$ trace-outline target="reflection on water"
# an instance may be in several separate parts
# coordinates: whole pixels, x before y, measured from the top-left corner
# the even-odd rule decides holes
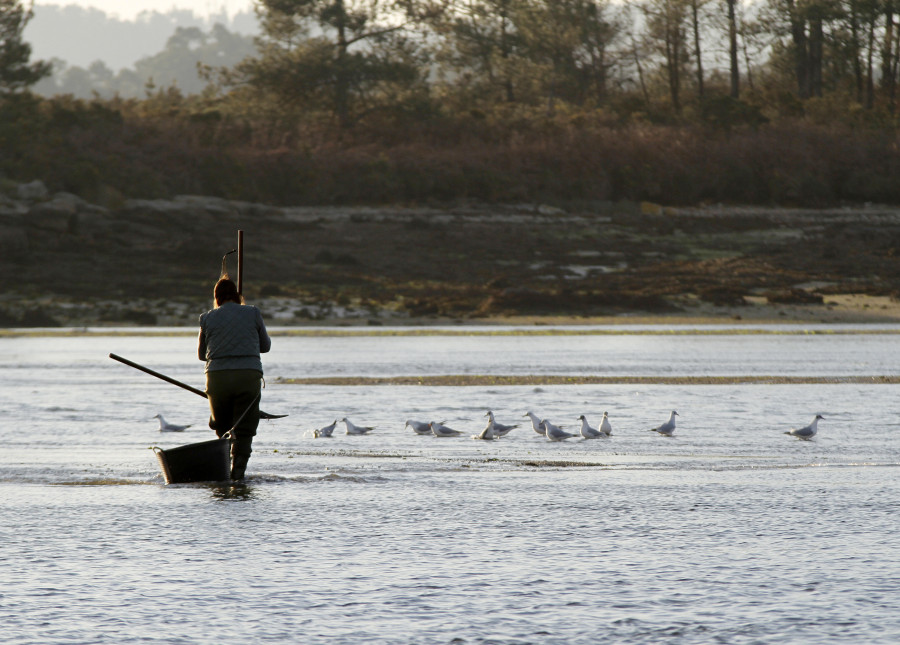
[[[895,419],[897,386],[859,382],[820,384],[631,384],[519,386],[297,386],[274,383],[276,377],[309,374],[547,373],[889,375],[899,362],[893,336],[794,336],[782,340],[734,335],[682,340],[664,337],[532,337],[521,343],[490,338],[338,339],[275,339],[264,406],[291,416],[261,423],[245,481],[165,485],[150,445],[168,447],[211,439],[206,400],[107,360],[113,350],[194,385],[203,378],[189,338],[0,339],[0,495],[1,624],[5,643],[307,642],[312,643],[709,643],[897,643],[900,635],[896,518],[900,515],[900,429]],[[615,434],[607,440],[549,442],[530,430],[527,409],[576,431],[581,413],[595,425],[607,410]],[[369,435],[314,439],[311,430],[346,416],[376,430]],[[443,420],[465,434],[452,440],[415,435],[404,423],[408,419]],[[518,428],[499,441],[473,441],[489,410]],[[825,418],[814,441],[799,441],[782,433],[821,413]],[[155,413],[195,427],[174,437],[158,432]],[[649,433],[673,408],[680,412],[675,438]]]
[[[207,486],[211,493],[212,499],[216,500],[233,501],[231,500],[241,501],[254,500],[257,496],[257,492],[254,487],[244,482],[219,483],[209,483]]]

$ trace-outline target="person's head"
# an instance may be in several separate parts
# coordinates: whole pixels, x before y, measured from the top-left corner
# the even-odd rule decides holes
[[[214,294],[215,306],[218,307],[227,302],[234,302],[238,304],[243,304],[243,298],[238,292],[236,284],[226,275],[217,282],[214,288]]]

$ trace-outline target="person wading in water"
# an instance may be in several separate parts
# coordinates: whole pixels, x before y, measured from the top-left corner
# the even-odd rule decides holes
[[[256,434],[260,416],[259,407],[263,375],[260,354],[270,351],[271,344],[261,312],[257,307],[246,305],[234,282],[225,274],[217,282],[214,289],[215,308],[201,315],[198,348],[198,358],[206,363],[206,390],[211,412],[209,426],[221,438],[244,415],[234,430],[231,447],[231,479],[242,480],[250,457],[253,438]]]

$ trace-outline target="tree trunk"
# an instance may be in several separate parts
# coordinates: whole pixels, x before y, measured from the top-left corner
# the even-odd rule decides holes
[[[338,37],[336,63],[335,88],[335,112],[339,123],[342,128],[348,127],[350,123],[349,112],[349,91],[348,46],[346,34],[346,15],[343,0],[336,0],[337,26]]]
[[[602,47],[598,49],[596,48],[591,48],[591,77],[593,81],[595,94],[599,102],[603,102],[606,98],[606,49]]]
[[[896,108],[896,96],[897,78],[898,64],[900,64],[900,30],[894,30],[896,34],[894,46],[894,53],[893,62],[891,68],[889,102],[889,109],[892,116],[895,112]]]
[[[876,20],[874,16],[870,18],[867,51],[866,90],[865,97],[865,107],[871,110],[874,106],[874,75],[873,70],[874,66],[875,32],[875,26]]]
[[[752,91],[754,88],[752,70],[745,31],[745,27],[743,27],[743,21],[741,21],[742,27],[740,31],[742,47],[744,57],[747,81],[749,87]]]
[[[649,95],[644,76],[642,64],[637,45],[635,41],[633,33],[631,34],[632,46],[632,51],[634,60],[638,74],[638,78],[645,104],[645,105],[649,106],[650,100]]]
[[[681,109],[680,100],[680,72],[681,24],[669,13],[666,17],[665,34],[665,48],[668,71],[669,88],[672,105],[676,113],[680,113]],[[667,12],[672,12],[671,8],[667,6]]]
[[[893,58],[894,24],[893,2],[886,2],[885,17],[885,27],[881,61],[881,81],[883,93],[886,97],[890,97],[893,92],[893,76],[891,72],[891,67]]]
[[[802,99],[811,97],[810,86],[808,46],[806,31],[806,20],[800,14],[793,0],[787,0],[791,26],[791,34],[795,57],[795,71],[798,87],[798,95]]]
[[[821,16],[816,16],[810,19],[809,48],[809,86],[810,96],[822,97],[823,86],[823,43],[824,39],[823,26],[823,20]]]
[[[694,45],[696,60],[697,74],[698,96],[701,101],[704,99],[704,76],[702,60],[702,55],[699,22],[699,0],[691,0],[692,18],[693,27]]]
[[[728,12],[729,48],[730,62],[730,94],[732,98],[738,99],[740,94],[740,85],[738,59],[737,28],[736,15],[735,7],[737,0],[727,0]]]
[[[856,103],[863,104],[864,82],[862,70],[861,52],[862,52],[860,31],[859,18],[857,10],[857,4],[855,0],[850,3],[851,50],[852,49],[853,60],[852,64],[855,84],[856,98]]]
[[[507,30],[509,21],[508,12],[508,2],[502,2],[499,16],[501,33],[500,51],[503,67],[501,71],[503,77],[502,84],[505,96],[505,100],[508,104],[515,102],[515,92],[509,68],[509,63],[511,55],[511,41]]]

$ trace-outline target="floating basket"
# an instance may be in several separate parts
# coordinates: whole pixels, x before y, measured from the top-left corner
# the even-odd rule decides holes
[[[186,445],[165,450],[158,447],[153,447],[162,469],[166,484],[208,481],[224,481],[230,479],[230,439],[217,439],[208,441]]]

